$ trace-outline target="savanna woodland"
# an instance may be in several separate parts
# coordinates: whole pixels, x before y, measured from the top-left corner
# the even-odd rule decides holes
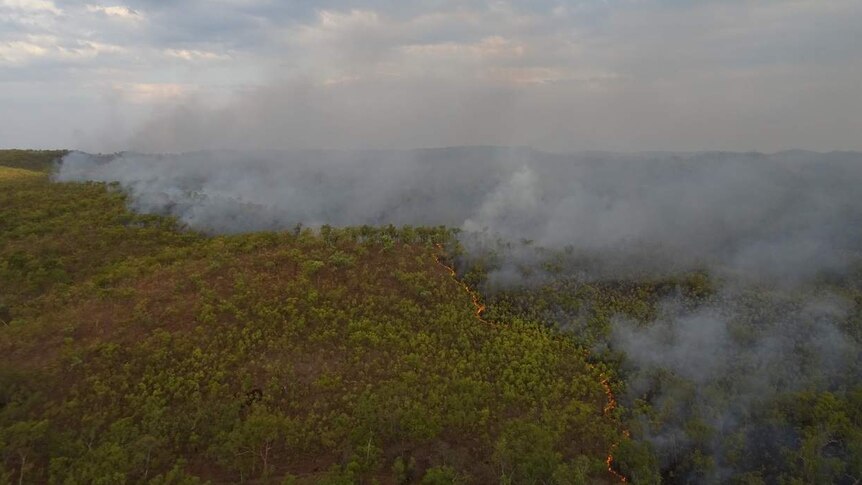
[[[862,478],[862,389],[858,354],[842,361],[842,375],[800,375],[801,387],[767,381],[768,397],[743,403],[738,376],[752,371],[747,352],[732,355],[734,370],[706,384],[669,371],[631,371],[623,351],[607,346],[613,322],[621,319],[641,333],[661,324],[668,296],[687,309],[728,307],[719,300],[734,299],[733,340],[741,348],[791,319],[804,319],[803,295],[774,288],[751,288],[729,296],[706,271],[624,280],[580,281],[564,268],[578,263],[564,253],[544,253],[543,267],[552,277],[535,286],[489,291],[485,280],[503,253],[488,253],[463,264],[463,248],[448,227],[296,227],[288,231],[215,236],[194,231],[166,216],[137,214],[127,209],[127,196],[114,184],[53,182],[49,173],[63,152],[9,150],[0,153],[0,483],[376,483],[387,484],[506,483],[519,484],[642,483],[859,483]],[[862,338],[862,275],[822,280],[804,291],[837,293],[853,304],[839,324],[843,336],[858,345]],[[737,421],[724,430],[712,416],[733,416]],[[801,360],[818,358],[800,344]]]

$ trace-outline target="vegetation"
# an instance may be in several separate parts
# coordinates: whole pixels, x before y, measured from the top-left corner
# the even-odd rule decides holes
[[[608,449],[630,449],[604,382],[610,369],[591,360],[576,340],[529,319],[515,317],[490,323],[477,319],[471,297],[444,266],[439,246],[453,241],[447,228],[334,228],[212,237],[188,231],[169,218],[129,213],[119,190],[103,184],[58,184],[36,169],[47,165],[45,153],[3,153],[16,167],[0,168],[0,483],[375,483],[608,483],[619,479],[606,468]]]
[[[499,287],[485,292],[486,318],[495,321],[525,321],[568,333],[583,348],[595,349],[592,358],[605,372],[624,407],[619,408],[625,427],[633,439],[623,441],[614,451],[615,467],[634,483],[857,484],[862,478],[862,345],[862,273],[858,272],[794,290],[741,284],[730,293],[719,290],[723,283],[702,272],[655,278],[589,280],[571,276],[565,254],[544,253],[542,262],[520,269],[525,279],[538,269],[544,273],[538,284]],[[730,349],[719,348],[722,342],[711,342],[722,360],[708,364],[710,356],[690,355],[682,363],[713,366],[711,379],[695,380],[678,367],[636,368],[622,349],[616,348],[613,330],[621,328],[620,319],[641,330],[660,325],[667,332],[679,317],[719,311],[728,323]],[[467,282],[478,288],[490,286],[490,275],[505,262],[500,253],[492,251],[464,264]],[[805,307],[820,304],[837,295],[843,299],[836,334],[821,337],[817,334],[831,329]],[[651,348],[655,343],[645,337],[634,344],[655,356],[668,348]]]
[[[470,255],[469,265],[452,231],[444,227],[330,227],[215,237],[190,231],[169,218],[128,212],[124,194],[112,185],[51,183],[46,170],[61,152],[0,151],[0,235],[0,483],[497,483],[528,484],[631,483],[856,484],[862,475],[862,271],[825,279],[799,291],[743,285],[730,294],[705,271],[663,276],[592,280],[574,276],[572,254],[541,253],[540,262],[521,269],[536,284],[491,288],[490,274],[505,262],[499,254]],[[636,331],[674,324],[673,318],[716,310],[726,313],[732,347],[718,377],[700,382],[676,368],[638,368],[613,337],[623,321]],[[805,305],[831,294],[845,301],[834,342],[847,342],[842,355],[825,371],[811,345],[823,327]],[[778,335],[788,342],[792,360],[757,360],[758,343]],[[838,346],[819,351],[839,355]]]
[[[67,153],[67,150],[26,150],[13,149],[9,150],[0,150],[0,167],[9,168],[17,168],[38,171],[45,171],[49,169],[55,161]]]

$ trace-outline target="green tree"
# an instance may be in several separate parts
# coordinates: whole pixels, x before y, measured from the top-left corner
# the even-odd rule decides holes
[[[37,453],[46,436],[48,425],[48,420],[35,421],[30,420],[16,422],[0,431],[0,446],[3,450],[4,458],[7,462],[12,462],[18,470],[18,480],[19,485],[23,483],[26,472],[33,468]]]

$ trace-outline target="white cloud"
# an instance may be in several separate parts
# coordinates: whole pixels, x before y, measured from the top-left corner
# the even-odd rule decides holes
[[[27,60],[44,56],[48,53],[48,49],[44,46],[31,41],[18,40],[20,41],[12,41],[0,44],[0,63],[6,63],[15,64],[23,62]]]
[[[38,13],[47,12],[55,15],[59,15],[63,13],[52,1],[48,0],[0,0],[0,7],[5,7],[11,9],[27,12],[34,12]]]
[[[14,35],[17,31],[34,29],[42,31],[50,31],[65,12],[49,0],[0,0],[0,25],[4,25],[5,29],[0,29],[0,41],[5,40]]]
[[[205,61],[228,60],[231,56],[227,54],[221,54],[209,51],[189,49],[164,49],[164,54],[169,57],[176,58],[188,61]]]
[[[124,20],[139,21],[144,19],[144,16],[139,12],[124,6],[103,6],[88,4],[86,8],[88,12],[100,13],[107,16]]]
[[[67,40],[51,35],[28,35],[21,39],[0,43],[0,63],[9,64],[21,64],[38,59],[51,59],[63,61],[72,61],[84,59],[91,59],[103,54],[112,54],[124,52],[124,47],[94,41],[79,39],[71,39]]]

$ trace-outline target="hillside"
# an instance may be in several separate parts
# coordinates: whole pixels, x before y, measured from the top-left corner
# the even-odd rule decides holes
[[[556,171],[554,160],[534,160],[530,171],[488,158],[488,150],[430,150],[399,165],[399,152],[346,162],[323,153],[199,153],[161,156],[68,154],[53,176],[47,152],[0,152],[16,166],[0,166],[0,446],[4,467],[0,483],[486,483],[541,484],[609,483],[858,484],[862,474],[862,236],[856,190],[859,154],[786,155],[728,154],[584,161],[585,171]],[[646,179],[625,169],[631,160],[649,160],[642,174],[685,199],[632,190]],[[643,239],[632,239],[629,214],[641,214]],[[341,225],[415,220],[429,226]],[[555,190],[560,202],[580,193],[580,203],[547,206]],[[325,220],[340,226],[304,227],[296,221]],[[458,154],[472,154],[453,182]],[[442,215],[467,217],[461,222],[433,225]],[[565,185],[573,179],[596,194]],[[376,181],[378,172],[401,182]]]
[[[102,183],[53,183],[44,171],[43,154],[14,154],[15,164],[0,169],[0,435],[4,470],[0,482],[45,483],[233,483],[241,481],[256,483],[612,483],[621,478],[607,469],[608,453],[627,441],[607,379],[612,369],[593,361],[575,340],[531,320],[484,321],[478,318],[470,293],[450,272],[442,245],[457,246],[445,228],[347,228],[209,236],[182,228],[172,219],[128,212],[122,193]]]

